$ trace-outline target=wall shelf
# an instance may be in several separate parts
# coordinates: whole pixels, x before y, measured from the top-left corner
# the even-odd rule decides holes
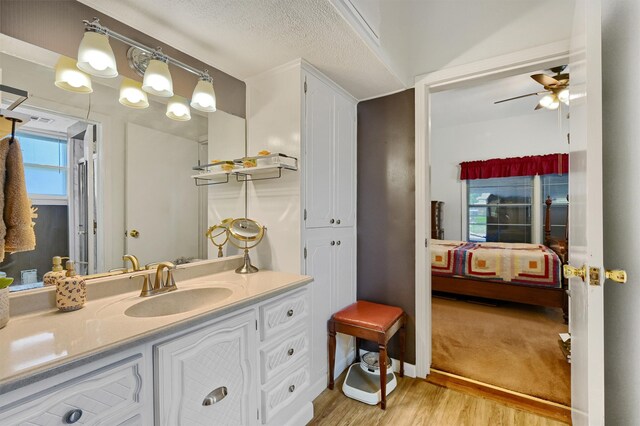
[[[204,186],[228,183],[230,174],[236,177],[236,181],[241,182],[277,179],[282,176],[282,170],[298,171],[298,159],[281,153],[272,154],[235,159],[231,161],[219,161],[205,165],[197,166],[192,169],[200,171],[200,173],[190,176],[195,180],[196,186]],[[231,170],[221,170],[226,165],[236,167]],[[247,167],[246,164],[255,164],[257,165]]]

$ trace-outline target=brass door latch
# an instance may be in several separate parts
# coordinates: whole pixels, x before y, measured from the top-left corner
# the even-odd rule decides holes
[[[626,271],[622,270],[605,270],[605,278],[619,283],[626,283],[627,281],[627,275]]]
[[[587,273],[587,268],[585,264],[581,268],[577,268],[567,264],[566,263],[563,267],[563,276],[568,279],[570,278],[579,277],[584,281],[586,277]]]

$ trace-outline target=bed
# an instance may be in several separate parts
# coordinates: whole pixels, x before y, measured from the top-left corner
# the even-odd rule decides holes
[[[551,238],[549,213],[552,201],[548,198],[545,219],[545,244],[499,243],[484,242],[480,243],[431,239],[432,291],[449,293],[563,309],[565,322],[567,318],[568,299],[566,292],[566,281],[562,277],[562,266],[567,260],[567,239]]]

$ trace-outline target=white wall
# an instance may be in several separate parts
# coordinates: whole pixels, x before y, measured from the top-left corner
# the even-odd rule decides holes
[[[473,122],[450,126],[440,126],[438,122],[432,122],[431,162],[431,190],[432,200],[444,201],[443,214],[444,239],[461,240],[465,239],[466,225],[462,223],[466,194],[466,186],[459,179],[459,164],[464,161],[484,160],[494,158],[503,158],[564,152],[568,152],[565,133],[558,128],[558,113],[544,110],[529,114],[484,121]],[[433,103],[437,103],[448,92],[441,92],[432,96]]]
[[[619,285],[608,281],[604,284],[605,418],[607,425],[640,425],[640,371],[637,366],[640,355],[640,265],[637,259],[637,240],[640,233],[640,212],[634,205],[640,192],[640,119],[640,81],[637,76],[640,65],[640,3],[636,0],[604,0],[603,5],[602,33],[603,41],[603,98],[604,248],[605,267],[626,269],[630,280],[626,285]]]
[[[301,67],[299,63],[292,63],[247,80],[247,119],[248,155],[254,155],[265,149],[274,152],[281,152],[301,159],[300,141],[302,92]],[[301,211],[300,206],[301,172],[284,171],[281,179],[249,183],[248,217],[257,220],[268,228],[265,237],[252,256],[258,266],[268,269],[296,273],[302,272],[301,255]]]

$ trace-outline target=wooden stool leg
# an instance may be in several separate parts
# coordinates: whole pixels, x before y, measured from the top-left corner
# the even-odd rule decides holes
[[[355,362],[360,362],[360,339],[357,337],[355,337],[355,348],[356,352],[355,357]]]
[[[328,320],[328,344],[329,366],[329,383],[328,388],[333,391],[334,388],[334,375],[335,353],[336,348],[335,325],[333,319]]]
[[[387,353],[386,348],[386,344],[379,344],[379,360],[380,374],[381,396],[381,409],[386,410],[386,378],[387,374],[386,361]]]
[[[406,314],[403,314],[402,325],[399,332],[400,348],[400,357],[399,362],[400,360],[399,376],[404,378],[404,357],[405,353],[406,331]]]

